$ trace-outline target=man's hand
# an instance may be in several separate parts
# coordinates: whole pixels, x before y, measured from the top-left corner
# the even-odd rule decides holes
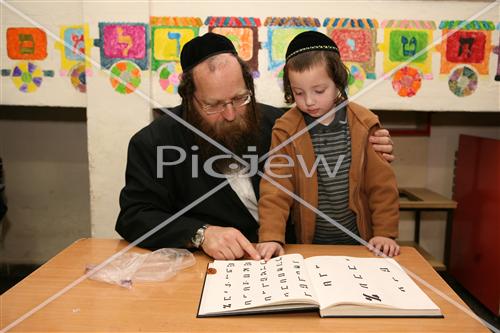
[[[253,260],[260,260],[260,255],[253,246],[239,230],[231,227],[227,227],[209,226],[205,231],[205,236],[201,247],[206,254],[217,260],[232,260],[241,258],[245,256],[245,254]]]
[[[283,248],[280,243],[276,242],[264,242],[256,245],[257,250],[265,261],[267,261],[272,258],[270,257],[276,256],[280,256],[285,254],[285,252]]]
[[[385,129],[378,129],[373,135],[369,137],[369,141],[373,146],[374,150],[382,154],[382,155],[389,163],[394,161],[395,157],[393,154],[393,143],[390,136],[389,131]]]

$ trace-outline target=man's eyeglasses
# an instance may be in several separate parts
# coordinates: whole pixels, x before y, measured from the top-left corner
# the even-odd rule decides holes
[[[251,101],[252,91],[248,91],[243,94],[237,96],[226,102],[220,101],[214,104],[209,104],[203,103],[198,100],[195,95],[193,95],[195,100],[200,104],[201,108],[207,115],[211,115],[220,113],[225,110],[226,105],[231,104],[233,108],[240,108],[244,106],[249,104]]]

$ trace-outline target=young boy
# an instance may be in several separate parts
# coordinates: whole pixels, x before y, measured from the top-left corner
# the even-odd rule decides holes
[[[368,142],[368,138],[380,125],[377,116],[364,107],[347,101],[348,70],[342,62],[338,48],[330,38],[318,32],[308,31],[295,36],[287,49],[284,73],[285,101],[297,104],[278,120],[273,128],[271,150],[278,147],[277,152],[269,158],[265,173],[273,180],[323,213],[319,215],[294,199],[263,177],[260,185],[259,214],[260,225],[258,251],[265,260],[284,253],[283,248],[286,223],[290,213],[298,243],[336,244],[360,244],[349,233],[354,234],[369,242],[371,250],[391,256],[399,255],[399,247],[394,240],[398,233],[399,214],[398,193],[395,175],[390,165]],[[350,232],[343,232],[332,221],[341,225]],[[290,139],[299,132],[304,134]]]

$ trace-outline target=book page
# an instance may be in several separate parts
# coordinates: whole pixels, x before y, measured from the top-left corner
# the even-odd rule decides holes
[[[320,310],[336,304],[355,304],[373,307],[388,307],[400,309],[439,309],[405,272],[394,259],[376,258],[364,258],[340,256],[316,256],[305,260],[306,265],[320,304]]]
[[[210,264],[207,273],[199,311],[199,315],[228,312],[238,310],[278,304],[293,303],[316,304],[315,298],[304,263],[303,257],[298,254],[291,254],[271,259],[267,263],[263,260],[259,261],[248,260],[222,261],[217,260]]]

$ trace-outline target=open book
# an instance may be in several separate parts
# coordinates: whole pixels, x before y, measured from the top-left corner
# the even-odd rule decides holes
[[[305,259],[299,254],[289,254],[266,261],[239,260],[235,261],[222,261],[216,260],[208,266],[197,317],[233,315],[318,309],[321,317],[393,317],[443,317],[440,310],[412,280],[395,260],[382,258],[364,258],[341,256],[316,256]]]

